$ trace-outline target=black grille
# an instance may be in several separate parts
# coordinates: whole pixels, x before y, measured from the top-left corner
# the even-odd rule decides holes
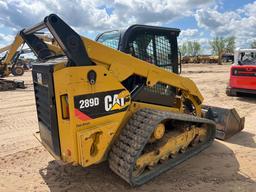
[[[158,66],[161,67],[172,70],[171,50],[171,43],[169,36],[165,35],[145,34],[139,34],[132,42],[133,55],[138,58],[145,61],[149,62]]]
[[[172,62],[171,61],[171,47],[169,39],[165,36],[156,36],[155,38],[156,44],[156,48],[157,64],[158,66],[163,67],[171,66]]]
[[[235,76],[245,76],[256,77],[256,68],[233,68],[232,71],[232,75]]]
[[[54,86],[52,70],[53,72],[53,65],[42,64],[38,64],[33,66],[32,72],[34,88],[35,98],[36,102],[37,114],[39,126],[40,136],[44,144],[48,146],[56,156],[60,156],[60,151],[59,136],[57,119],[57,115],[55,101]]]
[[[157,83],[157,84],[151,87],[147,86],[144,87],[144,90],[147,92],[149,92],[157,94],[164,96],[168,96],[173,95],[173,89],[169,86],[161,83]]]
[[[136,101],[153,104],[167,106],[171,107],[176,106],[176,88],[160,83],[157,83],[157,84],[151,87],[147,86],[144,85],[138,88],[134,92],[132,95],[132,99],[135,101]]]
[[[49,101],[48,88],[38,84],[39,83],[35,83],[34,85],[35,93],[36,104],[38,116],[38,120],[41,121],[42,121],[42,123],[46,125],[46,126],[50,131],[51,126],[50,125],[50,107],[49,109],[50,104]]]

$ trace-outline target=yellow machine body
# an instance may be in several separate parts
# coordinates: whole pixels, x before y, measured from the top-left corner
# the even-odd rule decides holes
[[[211,114],[202,112],[203,97],[194,82],[188,78],[178,75],[178,52],[177,37],[180,31],[176,29],[137,25],[132,26],[126,30],[121,47],[126,41],[128,49],[124,47],[116,50],[104,45],[104,42],[98,43],[104,38],[100,36],[98,42],[86,38],[78,34],[56,15],[52,14],[45,18],[43,22],[31,28],[21,31],[21,36],[37,55],[41,50],[30,40],[37,31],[47,27],[65,54],[66,58],[54,59],[33,66],[32,72],[41,142],[54,157],[65,162],[86,167],[108,160],[110,168],[117,174],[132,185],[140,185],[198,153],[210,145],[215,138],[216,125],[211,119]],[[130,37],[133,42],[127,43]]]
[[[84,37],[83,41],[87,48],[88,55],[97,66],[65,67],[64,63],[55,65],[54,78],[54,82],[58,121],[61,152],[61,159],[67,162],[87,166],[101,162],[105,160],[112,143],[114,139],[127,121],[137,110],[144,108],[149,108],[168,111],[183,112],[182,103],[183,99],[188,99],[192,101],[199,116],[201,115],[201,105],[203,98],[193,81],[187,78],[177,75],[138,59],[132,56],[110,48]],[[127,107],[127,110],[110,115],[105,116],[94,119],[82,119],[76,114],[73,100],[76,95],[87,95],[116,90],[123,90],[118,97],[123,98],[130,97],[130,94],[120,82],[135,73],[145,77],[149,86],[153,86],[159,82],[179,88],[182,93],[181,97],[177,99],[177,105],[173,108],[156,105],[130,101],[121,106],[117,110]],[[61,97],[66,95],[68,96],[68,106],[70,115],[68,119],[63,118],[63,112],[65,108],[61,102]],[[97,74],[97,82],[92,86],[88,81],[86,75],[90,70],[94,70]]]

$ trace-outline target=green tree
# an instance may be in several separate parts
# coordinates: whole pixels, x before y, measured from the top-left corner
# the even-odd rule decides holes
[[[199,42],[195,41],[193,43],[193,51],[192,55],[195,56],[199,55],[201,50],[201,46]]]
[[[211,42],[210,40],[210,44],[213,54],[214,54],[218,56],[218,64],[221,65],[222,63],[222,55],[225,53],[233,53],[235,48],[235,37],[232,36],[230,37],[225,38],[216,36],[216,38],[215,36]]]
[[[187,54],[188,56],[192,56],[193,54],[193,45],[192,41],[187,41]]]
[[[195,41],[186,41],[188,42],[184,42],[180,47],[180,49],[179,47],[182,56],[196,56],[200,53],[201,49],[201,46],[199,42]]]
[[[228,53],[234,53],[235,47],[235,37],[233,36],[229,37],[228,37],[225,39],[226,43],[226,48],[225,52]]]
[[[180,49],[181,56],[186,56],[187,54],[187,47],[186,43],[184,43],[180,46],[179,47],[179,51]]]

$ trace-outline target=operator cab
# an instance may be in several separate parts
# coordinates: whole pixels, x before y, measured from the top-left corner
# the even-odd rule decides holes
[[[116,30],[108,31],[98,35],[96,38],[96,41],[114,49],[118,50],[131,55],[137,58],[165,69],[166,70],[178,74],[181,72],[181,63],[178,58],[178,51],[177,38],[181,30],[172,28],[150,26],[144,25],[131,25],[128,29],[124,30]],[[134,74],[122,82],[123,86],[132,93],[132,97],[134,101],[142,102],[165,106],[174,106],[176,101],[175,95],[177,94],[177,90],[175,87],[171,87],[165,84],[159,83],[151,87],[146,85],[146,78],[138,76]]]
[[[177,38],[180,32],[179,29],[172,28],[160,27],[141,25],[131,25],[128,29],[124,30],[116,30],[104,32],[96,37],[96,41],[101,43],[114,49],[124,52],[144,61],[154,64],[167,70],[176,73],[180,73],[180,63],[178,60],[178,51]]]

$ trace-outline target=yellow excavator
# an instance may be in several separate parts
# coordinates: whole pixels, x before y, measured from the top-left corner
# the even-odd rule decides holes
[[[79,35],[67,24],[55,14],[50,14],[41,23],[21,31],[20,35],[30,48],[37,56],[44,47],[38,45],[43,42],[36,37],[36,33],[47,28],[65,54],[66,57],[50,58],[50,53],[46,51],[44,55],[49,58],[46,62],[42,62],[32,66],[32,73],[39,126],[38,139],[55,158],[65,162],[86,167],[108,160],[111,170],[132,185],[141,185],[165,171],[170,169],[207,148],[213,141],[216,135],[227,137],[243,128],[244,119],[234,115],[230,110],[202,105],[203,97],[194,82],[188,78],[179,75],[181,69],[178,54],[177,36],[181,33],[179,29],[138,25],[130,26],[126,31],[111,31],[99,35],[95,41]]]
[[[24,72],[22,68],[23,67],[16,66],[16,65],[12,63],[12,60],[15,55],[16,54],[18,49],[20,48],[23,43],[23,41],[21,37],[20,36],[16,36],[12,44],[9,45],[1,49],[1,53],[6,52],[6,54],[1,58],[0,63],[0,75],[3,77],[7,76],[11,73],[16,76],[22,75]]]
[[[25,44],[25,43],[22,38],[18,33],[15,37],[14,41],[9,45],[0,49],[0,53],[6,52],[6,53],[0,60],[0,77],[6,77],[10,75],[11,73],[15,76],[20,76],[24,74],[24,71],[23,66],[18,63],[19,59],[19,55],[29,53],[32,51],[23,48]],[[43,43],[46,48],[47,52],[50,52],[51,56],[58,56],[63,55],[63,53],[59,46],[57,46],[55,42],[49,37],[45,35],[41,34],[36,34],[36,38],[40,39]],[[17,88],[25,88],[24,83],[23,81],[9,80],[1,78],[0,81],[0,91],[11,90]],[[42,49],[40,53],[38,53],[37,57],[41,60],[46,60],[45,53],[45,49]]]

